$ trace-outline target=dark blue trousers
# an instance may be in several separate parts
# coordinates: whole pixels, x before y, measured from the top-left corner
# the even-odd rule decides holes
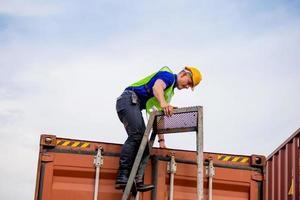
[[[130,172],[132,167],[138,150],[145,131],[145,125],[142,114],[140,105],[140,101],[137,96],[134,92],[129,90],[125,90],[120,97],[118,97],[116,105],[116,109],[120,120],[124,126],[128,136],[125,142],[122,147],[119,164],[119,171],[126,171]],[[147,162],[149,158],[149,149],[147,144],[137,175],[137,179],[142,179]]]

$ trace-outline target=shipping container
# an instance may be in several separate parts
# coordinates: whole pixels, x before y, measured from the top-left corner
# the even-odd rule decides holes
[[[53,135],[41,135],[35,195],[35,200],[82,200],[93,199],[95,191],[99,191],[97,193],[99,200],[120,200],[122,195],[122,190],[116,190],[114,186],[118,164],[121,145],[117,144],[81,140],[66,138],[60,138]],[[256,155],[233,155],[217,153],[204,152],[204,199],[225,200],[263,200],[264,167],[266,160],[264,156]],[[155,189],[150,192],[145,192],[138,195],[139,199],[144,200],[168,200],[172,195],[174,200],[192,200],[197,199],[197,175],[196,152],[183,150],[153,148],[151,152],[151,159],[148,163],[145,175],[145,183],[154,183]],[[96,167],[97,163],[101,166],[99,172],[99,186],[95,188]],[[101,161],[96,162],[97,154]]]
[[[299,129],[295,132],[281,145],[269,156],[267,157],[266,170],[265,195],[265,199],[270,200],[300,200],[300,187],[299,183],[300,173],[300,152],[299,148],[300,129]]]

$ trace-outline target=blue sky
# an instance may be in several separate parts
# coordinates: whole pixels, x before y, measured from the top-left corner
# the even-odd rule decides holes
[[[39,135],[43,132],[65,137],[120,143],[125,140],[126,134],[115,112],[115,99],[127,85],[157,70],[162,66],[168,65],[176,72],[180,71],[184,65],[196,65],[203,72],[203,83],[194,91],[177,91],[172,105],[179,106],[204,105],[204,145],[205,151],[239,154],[257,154],[268,155],[294,131],[300,126],[300,83],[299,79],[300,71],[300,20],[300,1],[179,1],[68,1],[0,0],[0,133],[3,138],[0,142],[1,156],[6,162],[0,166],[1,176],[6,178],[0,180],[0,199],[32,199],[34,191]],[[190,149],[194,144],[194,135],[167,136],[166,143],[168,147]],[[4,152],[9,148],[15,149],[13,155]],[[23,163],[20,169],[19,161]]]

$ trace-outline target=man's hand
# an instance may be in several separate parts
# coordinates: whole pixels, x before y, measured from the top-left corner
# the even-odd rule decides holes
[[[173,115],[174,109],[174,107],[173,106],[169,104],[164,102],[165,103],[161,103],[161,105],[160,105],[165,115],[169,117],[172,115]]]

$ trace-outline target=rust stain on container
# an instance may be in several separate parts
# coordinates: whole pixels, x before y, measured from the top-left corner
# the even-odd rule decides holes
[[[35,200],[82,200],[93,199],[95,180],[95,172],[94,159],[97,147],[101,146],[104,150],[104,159],[100,174],[100,179],[98,197],[99,200],[116,200],[121,199],[122,191],[115,190],[114,186],[118,164],[121,145],[117,144],[58,138],[52,135],[42,135],[41,137],[35,196]],[[213,200],[263,200],[263,168],[266,157],[257,155],[248,156],[242,155],[233,155],[204,152],[204,170],[205,174],[204,181],[204,199],[208,199],[208,174],[207,170],[209,158],[213,163],[215,171],[212,186]],[[169,149],[160,149],[154,148],[151,152],[151,161],[149,161],[145,174],[145,182],[155,184],[155,191],[140,193],[140,200],[169,200],[170,178],[170,174],[168,170],[168,162],[170,162],[170,154],[175,155],[176,167],[176,172],[174,175],[174,200],[195,200],[197,194],[196,190],[197,180],[196,153],[193,151],[189,151]],[[300,184],[295,179],[294,185]],[[296,146],[291,146],[291,152]],[[274,184],[277,188],[280,187]]]

